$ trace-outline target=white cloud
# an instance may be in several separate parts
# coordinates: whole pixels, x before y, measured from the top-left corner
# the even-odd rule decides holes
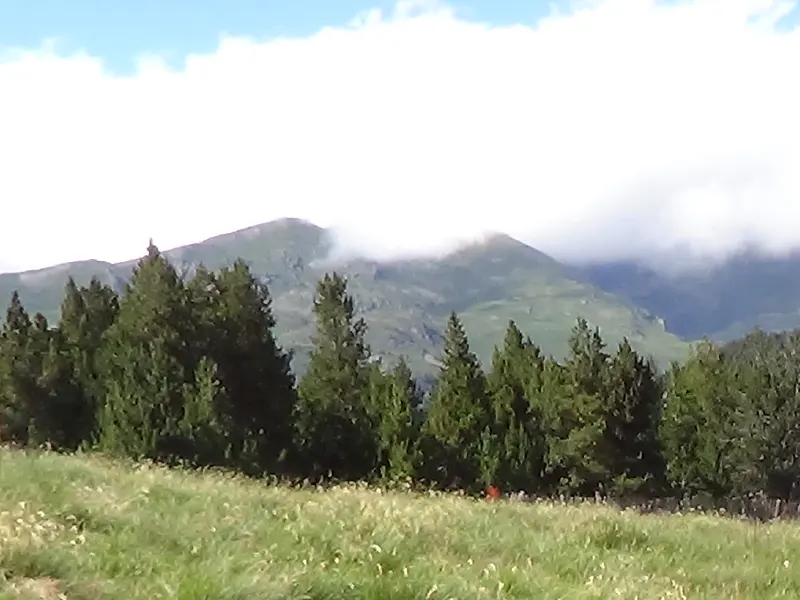
[[[800,28],[779,27],[777,20],[798,4],[795,0],[687,0],[669,5],[647,0],[592,0],[528,25],[495,27],[463,20],[445,5],[405,3],[391,15],[370,10],[343,28],[326,28],[306,39],[259,40],[223,38],[214,54],[189,56],[184,70],[172,70],[156,57],[142,58],[135,76],[120,77],[105,71],[99,59],[82,53],[60,56],[49,47],[0,53],[0,197],[4,200],[0,262],[26,268],[91,257],[115,261],[141,255],[150,235],[164,249],[283,216],[298,216],[325,225],[344,225],[349,245],[375,256],[434,251],[486,230],[503,230],[566,260],[650,256],[679,249],[720,256],[747,242],[774,250],[800,246]]]

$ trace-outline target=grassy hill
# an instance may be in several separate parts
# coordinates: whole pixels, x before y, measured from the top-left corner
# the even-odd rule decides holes
[[[451,496],[388,492],[353,486],[322,491],[289,489],[220,474],[195,474],[144,465],[125,465],[94,457],[0,451],[0,600],[112,600],[339,600],[554,599],[576,598],[753,600],[800,597],[800,528],[794,523],[755,524],[709,516],[644,516],[596,505],[562,506],[546,503],[489,502]]]
[[[313,327],[311,309],[315,285],[324,272],[334,268],[348,275],[350,288],[371,328],[368,339],[376,353],[390,357],[406,354],[416,371],[430,371],[441,348],[443,326],[450,310],[461,313],[475,349],[482,359],[489,360],[493,346],[501,340],[508,320],[512,318],[549,353],[560,357],[566,353],[568,333],[579,315],[600,328],[610,345],[615,345],[626,335],[635,347],[663,362],[684,357],[688,345],[667,331],[654,315],[573,275],[573,271],[539,251],[507,236],[498,235],[442,258],[383,262],[360,260],[333,262],[327,259],[332,246],[328,231],[297,219],[283,219],[168,251],[164,253],[188,275],[200,263],[215,269],[241,257],[248,261],[254,272],[268,283],[273,297],[280,341],[298,352],[296,366],[302,370]],[[43,312],[51,321],[56,319],[62,290],[69,274],[84,283],[94,274],[121,289],[135,262],[113,265],[89,260],[21,274],[0,275],[0,297],[7,297],[18,288],[28,309]]]

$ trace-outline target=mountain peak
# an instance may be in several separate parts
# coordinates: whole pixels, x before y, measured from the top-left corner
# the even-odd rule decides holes
[[[529,262],[542,265],[563,267],[555,259],[535,248],[507,234],[500,232],[485,235],[483,239],[463,247],[452,254],[450,260],[487,260],[494,263],[506,262],[504,263]]]
[[[309,235],[321,236],[325,230],[309,221],[303,219],[291,217],[287,217],[269,221],[220,235],[214,236],[205,240],[200,243],[211,243],[232,238],[252,238],[267,234],[294,235]]]
[[[505,233],[499,232],[495,232],[486,235],[483,244],[487,246],[502,247],[522,247],[531,248],[529,245]]]
[[[257,227],[267,231],[272,230],[290,229],[295,230],[324,231],[324,228],[320,227],[308,220],[294,217],[284,217],[263,223]]]

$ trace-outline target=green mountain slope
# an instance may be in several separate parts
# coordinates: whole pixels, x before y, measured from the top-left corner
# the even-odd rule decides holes
[[[586,280],[622,297],[663,317],[669,330],[686,339],[697,339],[704,337],[723,342],[740,337],[757,327],[769,332],[800,328],[800,251],[781,257],[762,256],[752,251],[744,251],[724,262],[711,268],[689,271],[674,275],[661,274],[642,266],[625,262],[587,267],[582,270]]]
[[[42,312],[51,322],[57,319],[65,286],[70,276],[80,283],[87,283],[95,275],[100,281],[120,290],[125,282],[126,270],[105,262],[88,260],[59,265],[47,268],[19,273],[0,274],[0,302],[7,302],[14,290],[18,290],[23,298],[27,310],[32,314]]]
[[[418,372],[432,371],[441,346],[443,325],[451,309],[461,313],[478,356],[488,361],[493,346],[501,340],[508,320],[512,318],[549,353],[559,356],[566,354],[568,333],[579,315],[600,327],[606,340],[613,346],[626,335],[637,348],[663,362],[684,357],[688,345],[665,330],[660,320],[626,300],[572,277],[571,270],[531,247],[501,234],[442,258],[380,262],[361,260],[333,263],[326,258],[332,245],[327,231],[301,220],[283,219],[168,251],[164,253],[188,276],[200,263],[215,269],[241,257],[249,262],[254,272],[266,280],[273,296],[280,342],[297,351],[296,368],[302,371],[313,328],[311,308],[316,282],[326,270],[336,269],[348,275],[350,289],[370,327],[369,340],[374,352],[389,357],[405,355]],[[88,260],[28,273],[0,275],[0,296],[7,297],[17,288],[30,311],[41,311],[50,319],[55,321],[64,284],[70,275],[84,283],[94,274],[121,289],[136,261],[115,265]]]

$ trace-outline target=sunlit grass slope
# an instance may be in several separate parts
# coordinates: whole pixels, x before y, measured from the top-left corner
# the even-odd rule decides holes
[[[641,516],[598,506],[567,507],[549,504],[495,503],[461,498],[381,492],[354,486],[324,491],[286,489],[216,474],[200,475],[148,466],[127,466],[95,458],[20,453],[0,449],[0,598],[137,599],[309,599],[372,599],[376,600],[513,598],[522,599],[680,599],[800,598],[800,535],[800,526],[785,523],[762,525],[702,516]]]

